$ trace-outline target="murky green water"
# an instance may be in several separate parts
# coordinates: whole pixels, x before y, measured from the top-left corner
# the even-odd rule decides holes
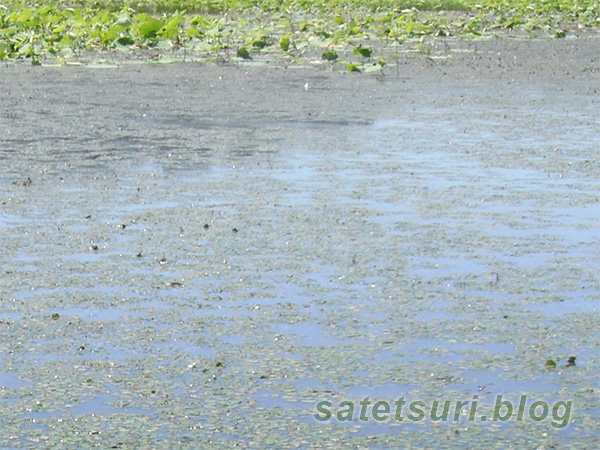
[[[598,140],[595,115],[585,96],[576,90],[566,103],[552,96],[552,85],[521,84],[517,93],[504,83],[423,82],[407,93],[403,80],[361,80],[372,94],[365,107],[323,115],[328,102],[351,94],[355,81],[312,78],[306,91],[302,71],[281,80],[275,75],[270,110],[246,90],[238,110],[226,100],[229,90],[194,95],[196,75],[169,68],[152,68],[138,80],[135,70],[117,72],[114,83],[96,72],[74,71],[83,81],[66,94],[59,89],[61,76],[73,83],[73,72],[56,72],[37,87],[12,84],[11,96],[33,91],[29,105],[18,111],[23,129],[5,114],[1,142],[0,224],[2,251],[0,407],[0,448],[460,448],[471,446],[533,448],[593,448],[598,442],[599,255]],[[549,421],[460,422],[315,421],[316,402],[370,399],[469,400],[474,394],[489,409],[498,394],[515,401],[524,393],[533,401],[573,400],[571,424],[556,430]],[[48,100],[40,97],[42,85],[54,111],[41,114]],[[284,94],[288,88],[297,107],[290,109]],[[207,83],[217,82],[219,72],[206,74]],[[249,80],[238,74],[230,89]],[[549,358],[559,365],[552,370],[544,366]],[[576,365],[567,367],[568,356],[577,356]],[[173,76],[174,83],[154,84]]]

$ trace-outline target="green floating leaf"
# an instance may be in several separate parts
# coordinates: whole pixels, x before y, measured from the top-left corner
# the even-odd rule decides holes
[[[576,356],[570,356],[568,359],[567,363],[567,367],[574,366],[576,365]]]
[[[126,46],[133,45],[135,42],[131,37],[127,36],[123,36],[116,41],[116,43],[122,46]]]
[[[365,73],[367,73],[378,72],[383,73],[383,68],[380,66],[376,64],[371,64],[366,66],[362,69]]]
[[[0,60],[4,60],[9,54],[11,50],[8,44],[3,42],[0,42]]]
[[[163,26],[163,21],[153,18],[149,18],[141,24],[138,29],[139,33],[146,39],[155,37],[157,33]]]
[[[58,313],[53,313],[51,317],[54,320],[58,320],[60,316]]]
[[[360,45],[354,48],[354,52],[357,56],[361,56],[367,58],[371,57],[372,53],[372,49],[368,47],[364,47]]]
[[[338,55],[336,52],[332,51],[327,51],[322,54],[322,60],[330,61],[334,61],[338,59]]]
[[[280,43],[280,47],[282,51],[286,52],[289,50],[290,44],[290,40],[288,36],[285,36],[281,38]]]
[[[257,40],[252,42],[253,47],[255,47],[261,49],[269,45],[268,44],[265,40],[260,39],[262,40]]]
[[[556,362],[550,359],[546,361],[545,366],[548,368],[555,368],[556,366]]]
[[[239,47],[237,51],[237,57],[239,57],[243,59],[252,59],[249,52],[248,51],[245,47]]]
[[[361,70],[355,65],[351,63],[350,63],[346,66],[348,71],[353,72],[361,72]]]
[[[183,20],[180,15],[175,15],[160,29],[159,33],[162,38],[171,40],[176,39],[179,34],[180,30],[180,24]]]
[[[191,38],[196,37],[196,38],[201,37],[205,34],[204,33],[194,26],[192,26],[186,30],[185,34],[187,38]]]

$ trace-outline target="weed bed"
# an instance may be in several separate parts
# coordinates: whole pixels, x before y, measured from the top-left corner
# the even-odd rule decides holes
[[[36,64],[49,57],[65,60],[79,59],[84,51],[118,51],[127,54],[141,50],[152,50],[155,58],[230,60],[279,60],[296,61],[308,58],[342,62],[351,71],[361,70],[362,64],[369,61],[378,70],[393,62],[406,47],[427,53],[427,44],[437,37],[462,37],[471,38],[500,35],[567,37],[584,32],[596,32],[600,25],[599,4],[593,0],[528,1],[522,0],[442,0],[436,3],[430,0],[397,2],[382,0],[368,2],[324,1],[218,1],[104,1],[44,2],[10,0],[0,5],[0,60],[28,60]]]

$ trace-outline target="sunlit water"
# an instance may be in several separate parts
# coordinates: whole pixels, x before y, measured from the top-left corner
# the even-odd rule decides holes
[[[4,182],[6,212],[0,213],[5,259],[0,323],[9,339],[4,343],[5,367],[0,374],[1,402],[16,419],[36,422],[34,427],[11,428],[11,445],[39,448],[61,428],[55,420],[94,415],[88,431],[115,432],[110,417],[119,414],[147,421],[157,440],[185,442],[195,436],[250,442],[252,426],[269,433],[279,425],[282,437],[316,434],[323,428],[312,416],[317,401],[371,398],[468,399],[476,393],[489,404],[497,394],[517,396],[523,392],[545,401],[582,395],[578,421],[599,415],[583,392],[597,385],[597,330],[600,288],[598,180],[588,166],[600,143],[590,129],[586,111],[557,120],[551,112],[447,106],[422,108],[385,119],[337,122],[196,120],[188,115],[151,115],[131,122],[131,135],[110,141],[111,157],[88,160],[86,151],[48,156],[48,171],[28,186]],[[150,129],[155,133],[199,132],[217,136],[234,133],[236,150],[215,155],[208,150],[158,146],[142,136]],[[401,423],[334,423],[328,432],[345,437],[395,435]],[[264,142],[272,132],[279,136],[263,153],[252,139],[262,126]],[[506,422],[502,429],[525,433],[518,423]],[[539,114],[534,130],[518,124]],[[544,367],[549,358],[560,365],[554,373]],[[562,433],[556,439],[578,435],[573,426]],[[568,356],[577,356],[576,367],[565,366]],[[197,414],[197,428],[190,428],[189,415]],[[207,423],[223,423],[222,429],[202,428]],[[159,426],[163,416],[179,418]],[[418,423],[401,430],[423,430]],[[241,404],[237,413],[224,405]]]

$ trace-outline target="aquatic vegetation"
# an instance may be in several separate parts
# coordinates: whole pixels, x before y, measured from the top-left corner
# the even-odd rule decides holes
[[[354,48],[354,54],[358,56],[361,56],[366,58],[370,58],[372,54],[372,49],[367,47],[362,47],[364,46],[360,45]]]
[[[324,51],[322,55],[322,59],[328,61],[333,61],[337,60],[339,56],[336,52],[332,51]]]
[[[237,56],[243,59],[252,59],[248,51],[245,47],[240,47],[237,51]]]
[[[389,0],[351,1],[333,0],[286,0],[279,2],[272,0],[234,0],[218,1],[168,0],[152,1],[120,0],[115,2],[106,0],[65,2],[58,0],[43,3],[33,0],[9,0],[0,6],[0,60],[17,59],[38,63],[40,59],[49,57],[74,58],[84,51],[118,50],[132,52],[141,49],[180,52],[206,57],[223,58],[223,52],[244,48],[242,59],[250,59],[253,54],[280,52],[280,56],[303,57],[310,48],[331,51],[331,47],[358,51],[359,58],[369,57],[374,49],[366,43],[377,43],[377,48],[416,39],[417,50],[425,37],[443,37],[452,36],[475,37],[488,33],[516,32],[529,34],[542,33],[554,38],[561,38],[576,30],[597,30],[600,26],[600,9],[594,0],[537,0],[533,1],[517,0],[406,0],[399,2]]]

